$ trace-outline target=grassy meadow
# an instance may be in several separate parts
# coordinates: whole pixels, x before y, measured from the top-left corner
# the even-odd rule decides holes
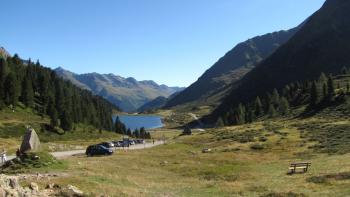
[[[70,175],[51,179],[51,181],[60,184],[72,184],[80,188],[89,195],[96,196],[103,194],[111,196],[265,196],[350,196],[350,151],[344,148],[350,139],[349,127],[350,122],[346,119],[319,118],[293,119],[279,119],[255,123],[247,125],[214,129],[209,129],[204,132],[196,132],[191,136],[179,136],[180,130],[158,130],[152,135],[159,136],[167,136],[167,143],[154,148],[134,151],[119,151],[109,157],[96,157],[88,158],[82,155],[64,159],[67,168],[53,171]],[[312,163],[311,167],[307,173],[301,174],[287,175],[289,164],[298,161],[307,161]],[[345,131],[337,135],[328,141],[324,141],[324,131],[318,128],[327,128],[328,132],[341,129]],[[203,147],[212,149],[211,153],[202,153]],[[48,182],[43,182],[40,184],[44,186]],[[333,145],[328,147],[327,142]]]

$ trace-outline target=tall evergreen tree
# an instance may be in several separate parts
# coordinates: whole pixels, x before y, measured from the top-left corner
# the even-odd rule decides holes
[[[256,97],[254,104],[255,116],[258,117],[262,115],[263,115],[263,106],[261,101],[259,97]]]
[[[29,77],[30,76],[26,76],[22,83],[22,94],[21,96],[22,100],[26,107],[33,107],[34,105],[34,94],[33,89],[32,82]]]
[[[271,103],[275,106],[273,107],[277,107],[278,106],[280,101],[280,97],[278,92],[277,89],[274,89],[272,95],[270,102],[271,100]]]
[[[333,97],[335,93],[335,91],[333,77],[331,74],[328,78],[327,84],[328,88],[328,100],[332,100]]]
[[[272,118],[276,117],[277,113],[275,108],[273,104],[271,102],[268,109],[268,114],[270,118]]]
[[[312,86],[310,92],[310,105],[311,107],[315,107],[318,103],[319,101],[319,97],[317,85],[315,81],[312,84]]]
[[[19,86],[18,81],[13,73],[12,72],[8,74],[5,83],[5,88],[6,102],[9,106],[11,104],[14,108],[17,104],[20,93],[19,92]]]
[[[5,84],[8,72],[8,67],[7,63],[5,59],[0,57],[0,109],[2,108],[5,102]]]
[[[64,111],[61,115],[60,120],[61,125],[60,126],[64,131],[68,131],[72,130],[73,125],[71,115],[68,111]]]
[[[287,115],[289,112],[289,106],[290,108],[288,100],[284,97],[281,97],[279,106],[279,110],[282,115]]]

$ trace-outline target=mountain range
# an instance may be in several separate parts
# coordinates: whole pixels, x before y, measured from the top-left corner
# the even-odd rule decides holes
[[[56,74],[65,79],[70,81],[74,84],[81,88],[91,91],[95,94],[104,97],[112,103],[119,107],[124,111],[129,112],[134,112],[138,110],[138,108],[147,103],[158,97],[168,97],[176,92],[183,90],[185,88],[177,87],[169,87],[165,85],[159,85],[153,81],[149,80],[142,81],[138,81],[133,78],[126,78],[112,74],[101,74],[95,73],[81,74],[77,74],[64,69],[60,67],[55,69]]]
[[[220,59],[201,76],[198,80],[172,99],[167,102],[166,107],[171,107],[192,102],[195,105],[202,104],[216,104],[220,102],[220,100],[228,94],[231,88],[231,84],[239,80],[263,60],[269,56],[285,43],[300,29],[301,25],[297,27],[286,31],[281,31],[270,33],[252,38],[237,45]]]
[[[211,117],[213,120],[239,104],[249,102],[256,97],[271,92],[274,88],[279,89],[287,84],[298,81],[313,80],[320,76],[320,73],[339,73],[342,67],[349,67],[350,61],[348,54],[350,50],[350,1],[346,0],[327,0],[322,7],[309,18],[295,35],[247,74],[240,80],[233,84],[230,94],[225,98],[223,102],[213,113]]]

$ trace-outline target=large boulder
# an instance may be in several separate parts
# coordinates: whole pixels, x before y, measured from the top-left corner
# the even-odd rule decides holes
[[[39,138],[37,134],[33,128],[28,128],[23,138],[22,145],[21,143],[20,151],[21,153],[30,152],[38,152],[40,149],[40,142]]]

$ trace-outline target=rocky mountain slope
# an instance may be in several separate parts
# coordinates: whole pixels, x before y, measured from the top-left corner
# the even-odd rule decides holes
[[[230,89],[230,84],[240,79],[253,68],[264,59],[273,53],[278,48],[286,42],[297,32],[300,27],[297,27],[287,31],[280,31],[263,35],[264,36],[258,36],[241,43],[237,45],[210,68],[194,83],[168,102],[166,106],[171,107],[182,104],[192,102],[197,104],[203,101],[207,103],[212,104],[224,97]]]
[[[309,18],[298,32],[285,44],[235,84],[230,94],[225,100],[212,114],[212,119],[221,114],[225,113],[240,102],[244,103],[252,100],[257,96],[270,91],[274,88],[279,89],[289,83],[298,81],[311,80],[317,78],[321,72],[328,73],[337,73],[345,66],[350,66],[350,59],[348,56],[350,49],[350,1],[346,0],[327,0],[319,11],[315,13]]]
[[[182,90],[184,88],[176,87],[169,87],[165,85],[159,85],[153,81],[149,80],[145,81],[138,81],[133,78],[125,78],[111,74],[100,74],[96,73],[80,74],[76,74],[66,70],[62,68],[58,68],[54,70],[58,75],[65,79],[70,81],[74,84],[80,87],[91,91],[95,94],[99,95],[105,98],[117,106],[119,106],[123,111],[132,112],[137,111],[137,109],[146,103],[160,96],[164,97],[168,97],[174,93]]]

